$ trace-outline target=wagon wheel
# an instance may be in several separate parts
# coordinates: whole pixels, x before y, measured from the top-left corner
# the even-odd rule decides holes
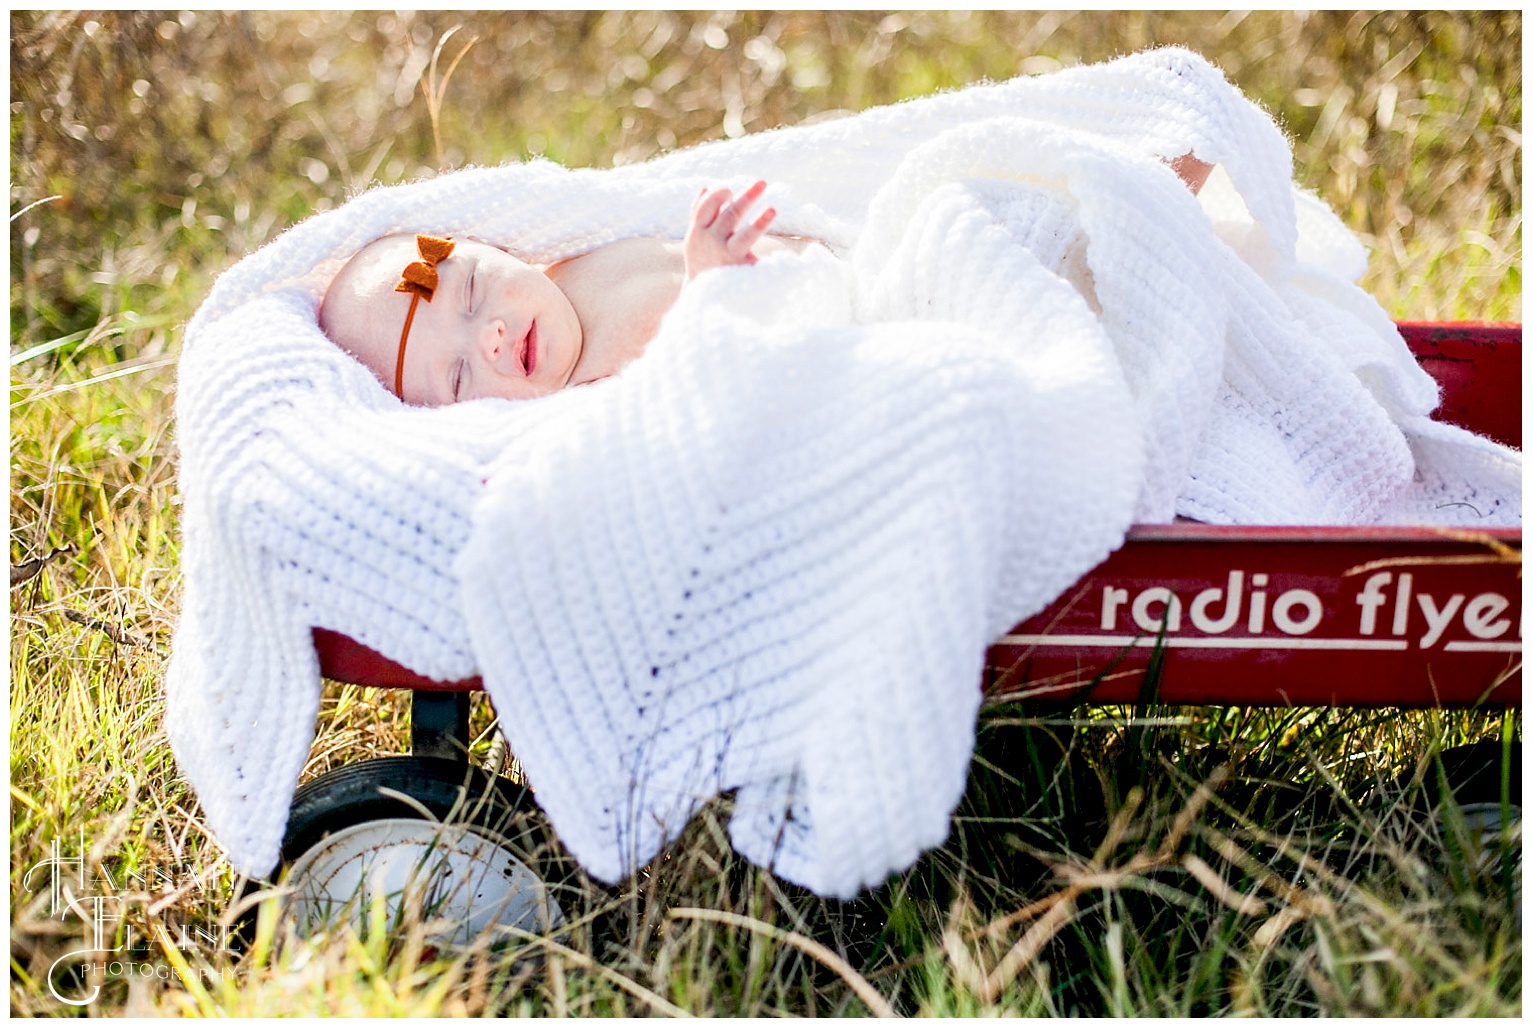
[[[1448,748],[1441,751],[1440,757],[1447,782],[1459,803],[1486,802],[1500,803],[1502,744],[1498,739],[1475,743]],[[1521,744],[1518,739],[1510,746],[1509,786],[1511,804],[1520,805],[1520,790]],[[1431,774],[1423,784],[1432,803],[1440,801],[1440,782]]]
[[[1503,749],[1500,741],[1488,741],[1448,748],[1439,753],[1439,766],[1427,766],[1410,809],[1411,816],[1421,822],[1434,824],[1450,848],[1470,865],[1497,875],[1506,868],[1503,829],[1519,825],[1521,818],[1521,744],[1519,740],[1510,748],[1508,767],[1503,767]],[[1415,771],[1403,773],[1382,796],[1398,796],[1412,788]],[[1507,803],[1502,804],[1502,773],[1508,774]],[[1511,844],[1519,853],[1519,839]]]
[[[495,925],[536,933],[553,931],[568,923],[579,899],[575,865],[550,836],[528,790],[455,761],[413,756],[370,760],[336,769],[302,786],[293,799],[277,877],[291,890],[283,914],[292,917],[300,936],[344,917],[360,928],[368,922],[370,906],[381,896],[390,927],[398,927],[405,912],[415,904],[421,918],[432,923],[431,942],[467,944]],[[254,939],[254,910],[236,928],[241,939]],[[264,883],[251,883],[248,894]]]
[[[1487,832],[1498,832],[1502,826],[1502,744],[1497,740],[1448,748],[1440,753],[1441,775],[1429,771],[1423,783],[1424,799],[1430,810],[1437,810],[1441,805],[1443,780],[1471,826]],[[1508,796],[1511,821],[1519,821],[1521,814],[1521,745],[1518,741],[1510,748],[1508,774]]]

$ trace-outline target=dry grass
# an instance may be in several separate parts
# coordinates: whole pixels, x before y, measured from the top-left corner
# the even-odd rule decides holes
[[[80,943],[81,922],[58,920],[25,874],[54,844],[111,878],[131,933],[210,927],[234,888],[163,739],[160,683],[180,586],[170,399],[179,329],[220,270],[297,220],[367,186],[433,173],[437,146],[417,83],[438,38],[463,23],[447,50],[477,35],[442,102],[441,144],[449,167],[545,154],[574,165],[634,161],[664,149],[972,82],[1091,61],[1161,42],[1196,47],[1277,115],[1293,139],[1299,175],[1375,247],[1367,284],[1397,317],[1520,319],[1520,13],[1441,13],[767,14],[67,14],[12,14],[12,213],[12,251],[12,565],[68,547],[11,593],[12,1011],[67,1014],[42,980],[49,962]],[[1505,862],[1458,818],[1419,816],[1437,748],[1520,730],[1493,715],[1203,709],[1151,711],[1169,722],[987,711],[970,788],[947,845],[856,904],[822,902],[734,858],[724,839],[727,802],[714,803],[669,853],[615,892],[587,887],[587,917],[562,941],[523,939],[432,955],[413,928],[402,937],[339,931],[304,944],[262,945],[242,957],[154,942],[141,952],[152,966],[207,963],[229,976],[204,983],[109,977],[88,1013],[284,1014],[687,1013],[738,1015],[868,1013],[884,1001],[903,1014],[1508,1014],[1520,1012],[1519,834],[1487,841],[1515,857]],[[408,745],[404,696],[330,685],[306,775]],[[475,705],[476,757],[488,750],[488,709]],[[175,883],[127,877],[157,867]]]

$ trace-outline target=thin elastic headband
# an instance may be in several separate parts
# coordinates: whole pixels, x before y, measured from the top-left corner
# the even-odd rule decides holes
[[[449,239],[417,234],[416,239],[420,260],[407,265],[395,291],[412,293],[410,306],[404,322],[398,350],[394,388],[395,394],[402,400],[402,381],[405,352],[412,321],[420,299],[431,302],[439,279],[436,267],[439,261],[446,259],[453,252],[454,243]]]

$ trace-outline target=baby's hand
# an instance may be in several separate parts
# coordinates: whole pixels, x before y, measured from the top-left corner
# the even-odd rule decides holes
[[[767,183],[758,181],[732,203],[729,189],[710,191],[704,188],[693,204],[690,223],[684,242],[685,277],[689,281],[704,271],[717,267],[756,263],[756,258],[751,250],[775,217],[776,211],[769,207],[751,222],[741,225],[742,220],[765,190]]]

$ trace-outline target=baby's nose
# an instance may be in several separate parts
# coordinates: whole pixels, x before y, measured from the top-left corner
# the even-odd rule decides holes
[[[480,336],[481,349],[485,359],[491,366],[506,373],[515,362],[514,346],[507,335],[507,325],[502,319],[492,319],[481,329]]]

